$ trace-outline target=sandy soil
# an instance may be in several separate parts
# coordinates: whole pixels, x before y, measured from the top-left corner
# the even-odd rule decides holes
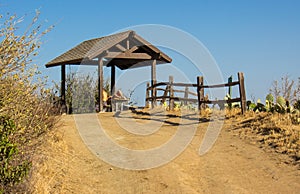
[[[298,166],[291,164],[287,156],[273,152],[253,141],[242,139],[235,132],[230,130],[234,124],[230,121],[226,121],[220,134],[212,149],[203,156],[199,156],[198,152],[205,133],[208,122],[200,122],[196,134],[187,149],[175,159],[166,165],[157,168],[146,170],[126,170],[112,166],[104,162],[90,151],[83,142],[76,128],[73,116],[68,115],[62,117],[62,126],[50,134],[37,157],[32,177],[31,190],[35,193],[300,193],[300,171]],[[146,149],[157,146],[166,141],[176,132],[177,127],[165,122],[159,131],[150,136],[144,137],[133,135],[121,129],[117,122],[113,118],[113,113],[103,113],[98,115],[104,127],[109,128],[108,134],[120,144],[133,149]],[[140,119],[144,116],[137,116],[137,122],[150,122],[145,119]],[[179,118],[169,118],[174,123]],[[123,139],[116,139],[122,135]]]

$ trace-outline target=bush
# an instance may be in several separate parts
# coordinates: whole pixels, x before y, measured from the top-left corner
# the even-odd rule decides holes
[[[17,132],[13,121],[6,117],[2,116],[0,118],[0,185],[2,185],[2,190],[4,189],[3,186],[4,185],[12,186],[17,183],[21,181],[28,173],[31,163],[28,161],[22,161],[18,160],[18,158],[14,157],[18,154],[18,150],[17,145],[13,142],[12,137],[15,132]]]
[[[28,173],[31,165],[31,159],[37,146],[39,145],[42,135],[53,127],[57,122],[58,117],[55,116],[55,111],[49,100],[49,91],[45,87],[45,78],[41,77],[36,67],[32,62],[32,58],[37,55],[37,51],[40,45],[39,40],[42,35],[49,31],[49,28],[40,34],[41,26],[36,24],[39,13],[37,12],[30,25],[23,34],[19,35],[20,31],[17,25],[23,20],[17,18],[13,15],[3,19],[0,15],[2,25],[0,31],[0,133],[0,168],[0,192],[18,192],[15,187],[16,183],[20,183]]]
[[[98,89],[98,85],[96,77],[93,73],[86,73],[84,74],[72,71],[70,68],[70,72],[68,72],[66,79],[66,99],[67,113],[70,114],[87,113],[91,113],[97,111],[97,104],[99,101]],[[54,87],[52,91],[52,98],[60,98],[55,95],[61,90],[60,84],[54,82]],[[110,94],[110,79],[109,77],[104,80],[104,91]]]
[[[68,111],[69,114],[76,113],[88,113],[95,112],[96,98],[95,100],[96,86],[95,81],[91,75],[76,75],[76,74],[72,72],[68,74],[66,81],[67,83],[66,100]]]

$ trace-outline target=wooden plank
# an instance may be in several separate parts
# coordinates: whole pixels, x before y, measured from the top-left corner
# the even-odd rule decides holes
[[[182,83],[173,83],[173,86],[182,87],[197,87],[197,84]],[[156,86],[166,85],[169,83],[167,82],[160,82],[155,85]]]
[[[197,84],[183,83],[173,83],[173,86],[184,87],[197,87]]]
[[[102,111],[103,111],[103,85],[104,87],[103,82],[103,59],[101,56],[98,60],[98,90],[99,101],[98,103],[100,113]]]
[[[237,85],[239,84],[239,81],[234,81],[236,82],[222,84],[210,85],[209,86],[207,85],[200,86],[203,88],[214,88],[227,87]]]
[[[170,84],[167,82],[161,82],[154,84],[154,85],[149,87],[148,89],[152,89],[153,87],[164,86]]]
[[[244,74],[242,72],[238,72],[239,88],[240,95],[241,101],[241,108],[242,114],[244,114],[246,110],[246,95],[244,81]]]
[[[125,52],[127,49],[120,44],[117,44],[115,45],[116,47],[117,48],[123,52]]]
[[[105,56],[103,57],[105,58],[122,59],[135,59],[146,60],[150,60],[151,58],[151,56],[149,54],[145,53],[130,53],[114,52],[107,52]]]

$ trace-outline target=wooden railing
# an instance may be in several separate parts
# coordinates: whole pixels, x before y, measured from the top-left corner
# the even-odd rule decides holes
[[[146,106],[149,107],[151,102],[152,107],[156,106],[158,101],[165,103],[168,98],[169,102],[169,106],[170,110],[174,110],[174,101],[182,101],[185,105],[189,102],[198,103],[198,109],[200,110],[204,108],[206,104],[226,104],[224,103],[230,104],[236,102],[240,102],[242,113],[246,112],[246,97],[244,81],[244,76],[242,72],[238,72],[238,81],[230,82],[222,84],[210,85],[204,85],[204,80],[203,76],[197,76],[197,84],[183,83],[174,83],[173,75],[169,77],[169,82],[161,82],[157,83],[150,87],[150,83],[147,83],[146,94]],[[224,100],[213,100],[205,99],[205,93],[204,89],[211,88],[233,87],[231,86],[239,86],[239,93],[240,97]],[[183,97],[176,97],[173,93],[184,93]],[[157,91],[163,91],[163,95],[157,95]],[[179,90],[178,87],[184,87],[184,89]],[[191,88],[195,90],[196,88],[196,92],[191,91]],[[164,86],[166,88],[160,88]]]

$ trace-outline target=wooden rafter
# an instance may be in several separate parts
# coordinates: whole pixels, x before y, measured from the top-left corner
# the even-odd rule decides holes
[[[116,44],[115,46],[120,50],[124,52],[127,50],[127,49],[120,44]]]
[[[136,46],[133,46],[133,47],[125,51],[127,53],[132,53],[138,49],[140,47]]]
[[[125,52],[127,53],[117,52],[107,52],[105,56],[104,54],[104,58],[119,59],[135,59],[146,60],[150,60],[151,58],[151,56],[149,54],[145,53],[129,53]]]

